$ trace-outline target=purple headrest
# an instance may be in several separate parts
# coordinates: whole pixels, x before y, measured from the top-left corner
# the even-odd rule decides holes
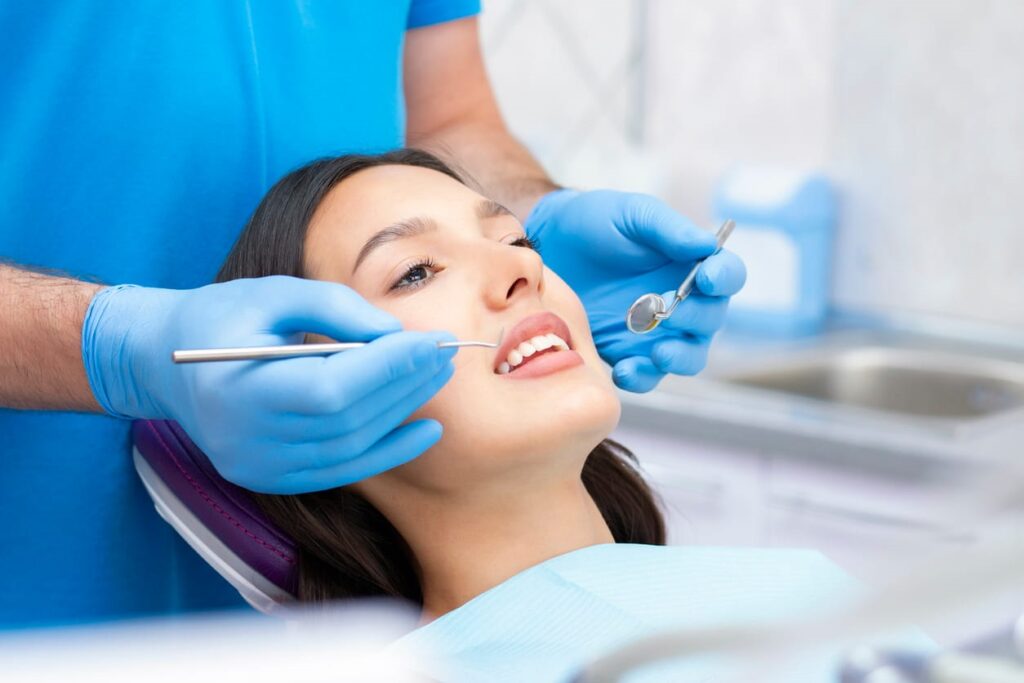
[[[136,467],[159,512],[193,547],[256,608],[267,613],[296,595],[298,572],[298,552],[292,540],[267,519],[245,490],[223,479],[214,468],[205,454],[193,443],[178,424],[172,421],[135,421],[132,429]]]

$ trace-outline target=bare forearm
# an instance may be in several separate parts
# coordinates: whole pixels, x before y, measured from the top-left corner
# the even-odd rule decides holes
[[[50,276],[0,264],[0,406],[27,409],[53,409],[87,411],[100,411],[88,384],[81,356],[81,332],[85,313],[94,294],[102,286],[66,278]]]
[[[502,117],[488,79],[480,47],[477,18],[472,17],[407,31],[403,68],[407,113],[407,141],[410,146],[423,148],[435,153],[467,173],[485,195],[503,204],[524,220],[540,197],[557,187],[537,161],[509,132]]]
[[[503,204],[524,220],[540,197],[558,187],[524,146],[513,137],[499,121],[469,121],[456,123],[427,135],[415,137],[411,130],[409,142],[411,146],[427,149],[452,162],[471,176],[469,180],[477,184],[484,195]]]

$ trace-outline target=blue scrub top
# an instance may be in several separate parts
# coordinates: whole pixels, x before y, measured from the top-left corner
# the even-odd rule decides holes
[[[288,171],[318,156],[401,147],[405,136],[400,57],[405,30],[469,16],[479,11],[479,0],[276,0],[88,2],[0,0],[0,208],[0,259],[57,270],[81,279],[187,289],[210,282],[251,211],[272,183]],[[100,415],[0,410],[0,627],[61,623],[241,605],[238,596],[158,518],[131,465],[128,422]]]

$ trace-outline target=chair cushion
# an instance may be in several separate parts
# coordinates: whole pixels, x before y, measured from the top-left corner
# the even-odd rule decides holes
[[[245,490],[229,482],[219,475],[207,457],[190,439],[175,421],[140,420],[133,423],[132,434],[136,449],[166,486],[205,528],[254,570],[273,584],[292,596],[296,595],[298,580],[298,553],[294,542],[267,518]]]

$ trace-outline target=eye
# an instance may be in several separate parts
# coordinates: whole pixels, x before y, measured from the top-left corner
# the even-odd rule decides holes
[[[398,280],[393,283],[389,291],[401,289],[414,289],[428,282],[430,278],[429,272],[437,270],[437,263],[431,258],[425,258],[409,266]],[[539,253],[540,245],[538,240],[523,235],[509,244],[513,246],[529,248]]]
[[[419,261],[409,266],[401,277],[391,286],[390,290],[416,288],[427,282],[429,278],[426,274],[428,271],[432,271],[436,268],[436,264],[432,259],[428,258]]]
[[[539,240],[533,239],[526,235],[523,236],[510,243],[511,245],[529,248],[540,253],[540,245]]]

